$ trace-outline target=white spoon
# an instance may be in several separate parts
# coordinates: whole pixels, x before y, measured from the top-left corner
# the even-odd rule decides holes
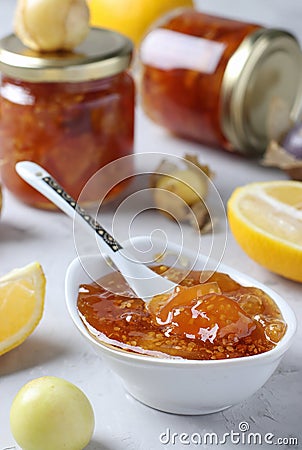
[[[82,218],[82,222],[92,231],[98,236],[101,249],[106,255],[108,255],[136,295],[146,302],[150,301],[154,296],[173,290],[177,285],[171,281],[157,274],[141,263],[127,257],[121,253],[122,247],[97,221],[82,208],[77,203],[57,182],[50,174],[37,164],[29,161],[24,161],[16,163],[16,171],[24,180],[47,198],[70,217],[74,219],[76,213]]]

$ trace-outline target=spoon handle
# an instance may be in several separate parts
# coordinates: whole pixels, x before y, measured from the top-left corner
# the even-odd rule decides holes
[[[25,181],[37,190],[72,218],[74,218],[75,214],[79,214],[82,218],[103,240],[112,251],[112,252],[116,252],[122,249],[122,247],[98,222],[82,208],[77,203],[57,182],[47,171],[37,164],[29,161],[24,161],[16,163],[16,171]]]
[[[137,296],[146,301],[155,295],[165,292],[174,288],[176,284],[171,281],[154,273],[151,269],[135,260],[128,252],[126,256],[121,251],[123,248],[101,225],[82,208],[76,202],[56,181],[50,174],[37,164],[29,161],[23,161],[16,164],[16,171],[24,180],[47,198],[69,216],[73,219],[77,213],[81,217],[88,228],[96,233],[102,251],[111,258],[116,267],[121,273]]]

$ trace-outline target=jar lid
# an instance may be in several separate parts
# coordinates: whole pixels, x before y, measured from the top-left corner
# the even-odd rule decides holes
[[[221,123],[224,134],[236,150],[245,153],[256,153],[261,154],[266,149],[268,142],[268,118],[273,99],[281,99],[288,107],[293,121],[297,120],[300,111],[302,94],[302,53],[296,38],[286,31],[270,29],[259,29],[244,40],[229,61],[224,76],[222,86],[221,111]]]
[[[120,34],[109,30],[98,28],[91,28],[89,33],[84,42],[72,51],[65,51],[45,53],[34,51],[23,45],[16,35],[12,34],[0,40],[0,70],[4,73],[12,77],[27,81],[36,82],[78,82],[99,79],[114,75],[123,71],[129,66],[131,60],[133,48],[132,42],[127,38]]]

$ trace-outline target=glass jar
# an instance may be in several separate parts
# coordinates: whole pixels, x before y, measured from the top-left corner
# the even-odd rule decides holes
[[[191,9],[183,9],[174,11],[159,21],[153,29],[145,36],[140,49],[141,75],[141,95],[143,109],[151,119],[178,135],[198,141],[204,144],[242,153],[260,153],[265,149],[268,139],[266,125],[269,109],[276,98],[284,100],[289,107],[293,119],[297,118],[301,101],[302,87],[302,56],[297,40],[290,34],[284,31],[264,28],[258,25],[213,16]]]
[[[132,43],[125,37],[111,31],[99,29],[91,29],[90,33],[85,41],[72,52],[60,52],[48,54],[36,53],[23,46],[13,34],[0,41],[0,69],[2,73],[0,97],[0,140],[1,176],[4,185],[21,200],[36,207],[52,208],[50,202],[24,182],[15,172],[15,164],[22,160],[34,161],[47,169],[71,195],[77,199],[85,184],[95,172],[110,162],[133,152],[134,126],[134,82],[127,70],[131,61]],[[87,204],[97,202],[100,197],[101,186],[94,185],[93,191],[85,191],[85,196],[80,198]],[[114,195],[119,191],[115,188]]]

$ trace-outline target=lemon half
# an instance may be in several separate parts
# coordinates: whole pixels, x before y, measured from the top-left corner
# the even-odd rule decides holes
[[[228,217],[231,230],[235,238],[244,251],[254,260],[269,270],[292,280],[302,282],[302,182],[294,181],[274,181],[268,182],[253,183],[236,189],[231,196],[228,203]]]
[[[38,324],[43,314],[46,282],[43,271],[39,263],[35,262],[22,268],[15,269],[4,276],[0,278],[0,355],[5,353],[19,345],[31,334]]]

